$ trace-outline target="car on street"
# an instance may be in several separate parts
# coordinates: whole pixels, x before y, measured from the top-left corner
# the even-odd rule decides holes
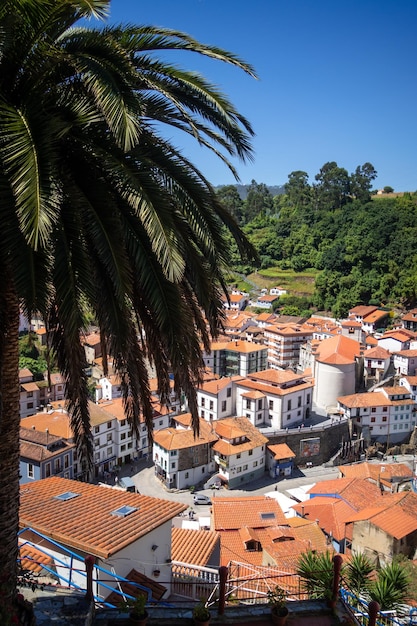
[[[195,494],[193,497],[193,501],[195,505],[210,505],[211,503],[211,501],[209,497],[202,494]]]

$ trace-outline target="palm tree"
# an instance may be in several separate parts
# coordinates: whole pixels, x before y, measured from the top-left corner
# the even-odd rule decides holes
[[[61,372],[66,376],[69,407],[76,443],[88,466],[91,460],[87,381],[83,372],[84,356],[80,339],[92,311],[99,326],[105,356],[110,352],[122,381],[126,414],[136,430],[140,411],[144,414],[151,437],[152,415],[146,360],[151,361],[156,369],[162,400],[168,401],[170,372],[174,374],[175,390],[186,394],[193,417],[194,430],[199,431],[194,387],[203,369],[202,351],[209,347],[210,334],[215,336],[223,319],[221,297],[225,290],[223,271],[228,261],[227,233],[232,235],[243,255],[253,259],[255,254],[233,218],[223,208],[208,180],[171,141],[164,138],[164,127],[174,127],[194,137],[198,143],[212,151],[236,174],[230,158],[251,159],[251,126],[224,95],[201,75],[158,60],[159,51],[188,51],[231,64],[254,76],[253,69],[234,55],[216,47],[201,44],[185,34],[163,28],[126,26],[88,28],[79,25],[80,18],[105,18],[110,0],[5,0],[0,7],[0,266],[2,273],[0,295],[0,597],[3,607],[12,601],[16,585],[19,476],[19,429],[18,332],[19,306],[28,314],[38,310],[43,316]]]
[[[370,576],[374,569],[373,565],[369,559],[364,553],[359,552],[354,554],[346,565],[343,570],[343,575],[348,584],[348,588],[357,599],[357,602],[360,603],[360,597],[365,595],[371,584]]]
[[[334,566],[333,568],[332,554],[328,551],[324,552],[317,552],[310,550],[301,554],[298,560],[296,572],[301,579],[302,587],[309,599],[330,599],[333,587]]]
[[[400,610],[408,596],[410,580],[407,570],[398,562],[393,562],[386,565],[379,570],[377,574],[377,579],[371,583],[368,590],[369,598],[375,601],[379,604],[382,611],[391,610]]]

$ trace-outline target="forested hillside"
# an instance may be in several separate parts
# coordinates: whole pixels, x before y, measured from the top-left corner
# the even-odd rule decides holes
[[[266,268],[275,265],[300,271],[310,268],[318,270],[312,303],[319,309],[331,310],[336,317],[345,316],[348,308],[361,303],[390,304],[406,307],[416,306],[417,280],[417,193],[406,193],[397,197],[390,195],[375,195],[371,190],[377,172],[369,162],[359,166],[350,174],[333,161],[324,165],[311,184],[306,173],[301,171],[292,172],[285,187],[286,194],[272,196],[266,185],[253,182],[248,187],[247,198],[243,201],[234,186],[221,187],[217,194],[242,225],[259,252],[261,267]],[[233,269],[249,274],[253,268],[239,266],[236,255],[232,260]]]

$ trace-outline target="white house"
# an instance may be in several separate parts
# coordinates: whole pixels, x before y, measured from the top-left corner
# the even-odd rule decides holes
[[[181,503],[103,487],[97,485],[55,477],[22,485],[20,496],[20,540],[41,549],[53,559],[58,579],[64,584],[71,575],[74,582],[86,590],[86,584],[84,558],[88,555],[92,556],[96,565],[110,572],[114,571],[120,576],[127,576],[132,568],[145,575],[152,581],[160,575],[169,592],[171,585],[171,531],[172,519],[188,507]],[[93,592],[98,600],[104,600],[110,592],[100,584],[101,579],[112,588],[117,585],[105,571],[96,570],[93,580]],[[55,543],[48,543],[48,537],[53,539]],[[36,531],[47,537],[40,538]]]
[[[407,376],[411,375],[412,376],[416,375],[417,365],[417,349],[409,349],[407,350],[403,350],[393,353],[393,361],[396,374]]]
[[[246,417],[254,427],[268,427],[275,430],[284,429],[300,423],[309,417],[311,410],[314,384],[312,380],[288,370],[278,370],[270,369],[263,372],[258,372],[236,382],[236,413]]]
[[[220,479],[227,484],[230,489],[237,488],[246,483],[255,480],[263,475],[265,470],[265,458],[268,439],[244,417],[229,417],[214,423],[214,428],[219,440],[213,445],[214,459],[217,464]]]
[[[197,390],[197,400],[199,416],[208,421],[221,419],[225,417],[230,416],[236,413],[236,409],[235,390],[234,383],[243,377],[238,376],[233,376],[205,382]]]

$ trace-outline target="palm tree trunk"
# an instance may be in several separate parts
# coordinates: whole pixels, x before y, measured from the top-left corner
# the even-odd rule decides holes
[[[20,425],[18,364],[19,360],[18,335],[19,321],[19,304],[15,288],[10,278],[6,274],[3,278],[0,295],[0,614],[11,605],[16,590],[17,578],[17,565],[18,547],[17,538],[19,519],[19,433]]]

